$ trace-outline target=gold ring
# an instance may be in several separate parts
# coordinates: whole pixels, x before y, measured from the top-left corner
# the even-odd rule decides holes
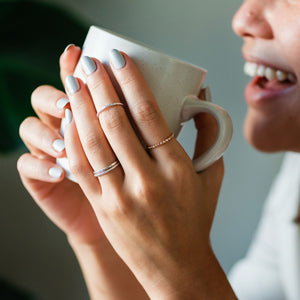
[[[169,142],[175,137],[173,132],[171,135],[162,141],[156,144],[149,146],[147,146],[147,149],[150,150],[157,148]]]

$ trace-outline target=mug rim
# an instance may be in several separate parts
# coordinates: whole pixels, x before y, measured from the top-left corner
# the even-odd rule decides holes
[[[98,26],[94,25],[91,25],[88,33],[92,30],[98,30],[103,31],[114,36],[116,36],[127,41],[137,45],[147,50],[155,53],[165,57],[176,62],[177,63],[188,66],[203,72],[207,75],[207,69],[204,68],[191,63],[180,59],[173,56],[165,53],[155,48],[150,46],[145,43],[141,42],[129,37],[123,35],[112,31],[103,27]]]

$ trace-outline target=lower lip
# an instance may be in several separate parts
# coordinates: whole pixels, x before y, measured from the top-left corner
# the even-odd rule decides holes
[[[264,88],[258,85],[259,77],[256,77],[246,86],[245,93],[246,102],[250,105],[256,107],[262,107],[271,105],[275,105],[276,102],[279,102],[290,97],[291,97],[292,92],[296,89],[296,84],[288,85],[282,85],[282,89],[278,89]]]

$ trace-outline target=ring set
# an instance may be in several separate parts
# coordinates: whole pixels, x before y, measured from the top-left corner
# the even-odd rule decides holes
[[[99,177],[104,175],[108,173],[120,165],[120,162],[117,160],[115,161],[108,166],[101,169],[97,171],[94,171],[93,173],[95,177]]]
[[[116,160],[108,166],[101,169],[97,171],[94,171],[93,173],[95,177],[99,177],[104,175],[108,173],[113,170],[120,165],[120,161]],[[146,147],[148,151],[149,150],[152,150],[156,148],[160,147],[171,141],[175,136],[174,137],[174,133],[171,133],[171,135],[160,142]],[[118,106],[123,106],[124,108],[124,104],[120,102],[115,102],[117,103],[113,103],[103,106],[97,113],[97,117],[105,110],[111,107]]]

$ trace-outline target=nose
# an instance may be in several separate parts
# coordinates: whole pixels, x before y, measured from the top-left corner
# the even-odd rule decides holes
[[[232,24],[233,29],[236,34],[242,37],[251,37],[267,39],[271,39],[273,36],[272,27],[267,18],[268,6],[269,1],[255,0],[245,0],[242,5],[236,13],[233,19]]]

